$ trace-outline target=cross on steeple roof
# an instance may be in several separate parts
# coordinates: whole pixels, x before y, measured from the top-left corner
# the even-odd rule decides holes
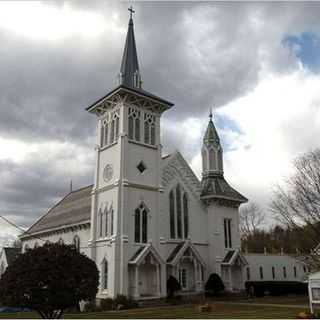
[[[209,113],[209,118],[211,121],[213,117],[213,113],[212,108],[211,106]]]
[[[134,11],[132,6],[131,5],[128,9],[129,12],[130,10],[130,19],[132,19],[132,14],[136,12]]]

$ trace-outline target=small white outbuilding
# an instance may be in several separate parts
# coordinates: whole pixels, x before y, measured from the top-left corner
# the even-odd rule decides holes
[[[309,275],[308,280],[308,290],[309,296],[310,312],[313,313],[313,305],[316,304],[320,304],[320,271]]]

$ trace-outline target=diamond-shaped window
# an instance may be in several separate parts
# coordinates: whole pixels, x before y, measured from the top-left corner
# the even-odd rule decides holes
[[[137,169],[141,172],[139,173],[143,173],[147,168],[145,164],[144,165],[143,161],[139,161],[141,162],[137,165]]]

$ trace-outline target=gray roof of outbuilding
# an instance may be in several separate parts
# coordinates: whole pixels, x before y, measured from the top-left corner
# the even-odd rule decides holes
[[[16,259],[18,255],[21,251],[21,249],[19,248],[8,247],[4,247],[3,249],[5,253],[7,261],[8,266],[9,265]]]
[[[81,223],[90,220],[91,208],[91,197],[92,185],[73,191],[68,194],[59,202],[53,207],[43,216],[28,229],[22,236],[27,236],[30,234],[39,232],[64,226],[72,225]]]

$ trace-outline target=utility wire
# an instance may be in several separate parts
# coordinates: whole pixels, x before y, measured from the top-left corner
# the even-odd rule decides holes
[[[29,235],[30,237],[35,238],[44,242],[46,242],[49,240],[46,240],[30,233],[8,219],[1,215],[0,214],[0,218],[1,218],[6,222],[17,229]],[[107,245],[99,245],[101,246],[96,245],[94,246],[80,246],[79,249],[84,249],[93,248],[104,247]]]

